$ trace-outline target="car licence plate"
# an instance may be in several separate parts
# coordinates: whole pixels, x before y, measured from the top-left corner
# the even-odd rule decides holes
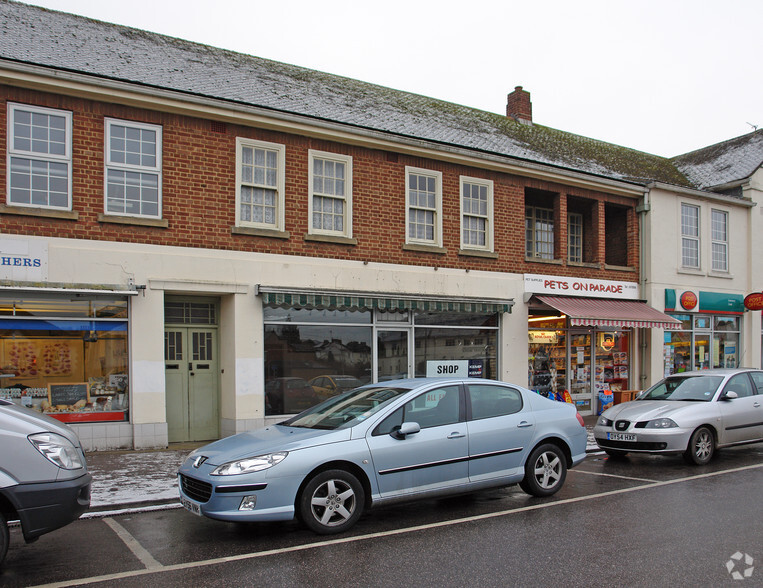
[[[636,440],[636,434],[624,433],[608,433],[607,436],[608,440],[616,441],[620,441],[635,442]]]
[[[202,516],[201,514],[200,505],[180,495],[180,501],[183,507],[184,507],[189,511],[194,514],[198,516]]]

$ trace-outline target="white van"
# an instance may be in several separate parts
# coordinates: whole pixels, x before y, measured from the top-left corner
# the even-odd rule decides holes
[[[92,476],[87,470],[85,456],[76,433],[69,427],[54,419],[0,398],[0,566],[5,557],[10,540],[8,521],[19,520],[26,543],[34,541],[40,536],[74,521],[89,507]]]

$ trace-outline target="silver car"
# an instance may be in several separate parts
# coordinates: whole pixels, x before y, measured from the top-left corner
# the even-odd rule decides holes
[[[613,406],[601,415],[594,429],[595,442],[610,455],[622,456],[630,452],[665,453],[681,453],[689,463],[703,465],[710,461],[716,448],[738,444],[763,441],[763,371],[740,368],[687,372],[671,375],[639,395],[636,400]]]
[[[368,385],[336,396],[281,423],[216,441],[191,453],[179,471],[180,502],[194,514],[227,521],[259,521],[290,520],[296,516],[318,534],[332,534],[348,530],[369,506],[397,501],[454,494],[519,483],[526,492],[536,496],[550,496],[562,487],[568,469],[584,459],[588,434],[573,405],[552,401],[521,387],[480,379],[407,379]]]
[[[25,542],[30,542],[77,519],[89,507],[92,475],[88,472],[84,453],[76,433],[68,426],[50,417],[0,398],[0,566],[7,552],[10,539],[8,521],[19,520]]]

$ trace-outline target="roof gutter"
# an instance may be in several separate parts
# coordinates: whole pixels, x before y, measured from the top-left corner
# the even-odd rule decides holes
[[[741,199],[737,197],[711,192],[682,187],[670,184],[659,182],[652,182],[646,185],[646,190],[660,189],[715,202],[722,202],[729,205],[743,206],[749,208],[757,206],[757,204],[751,200],[745,199]]]
[[[301,135],[433,159],[553,182],[625,196],[639,198],[643,193],[643,184],[613,179],[562,168],[433,141],[403,136],[337,122],[220,99],[111,79],[19,62],[0,59],[0,83],[20,87],[159,111]]]

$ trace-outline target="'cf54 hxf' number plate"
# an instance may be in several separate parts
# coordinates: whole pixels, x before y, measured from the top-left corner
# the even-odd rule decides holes
[[[635,434],[627,433],[608,433],[607,436],[608,439],[614,441],[620,441],[635,442],[637,439]]]

